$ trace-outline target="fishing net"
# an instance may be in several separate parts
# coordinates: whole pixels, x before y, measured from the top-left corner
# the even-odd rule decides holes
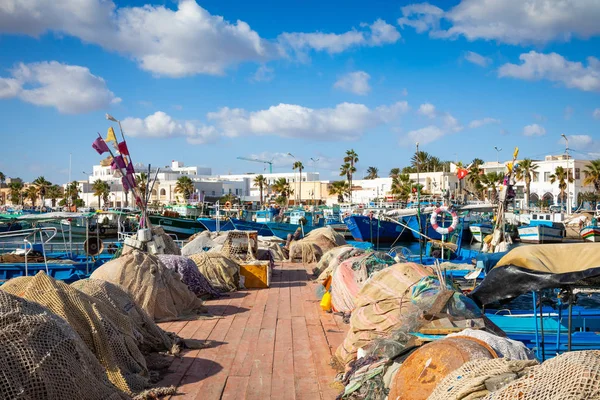
[[[332,274],[340,263],[352,257],[356,257],[365,253],[365,250],[359,249],[354,247],[346,246],[335,248],[328,251],[317,265],[316,269],[319,268],[319,275],[317,280],[322,282],[332,275]],[[329,262],[322,260],[327,258],[331,258]]]
[[[144,354],[152,352],[177,352],[174,348],[175,343],[173,339],[154,322],[133,300],[130,295],[117,285],[102,280],[94,279],[84,279],[71,284],[72,287],[94,298],[111,305],[120,312],[128,317],[133,326],[135,335],[138,341],[138,346]]]
[[[383,338],[401,326],[409,326],[408,319],[415,313],[408,313],[411,296],[411,288],[422,278],[430,275],[433,271],[414,263],[404,263],[391,266],[375,274],[365,284],[359,292],[355,302],[355,308],[350,319],[350,328],[346,337],[336,352],[336,361],[341,365],[347,365],[354,360],[358,349],[366,345],[375,339]]]
[[[482,341],[489,345],[497,353],[498,357],[516,360],[531,360],[535,359],[534,353],[521,342],[504,337],[498,336],[492,333],[481,330],[465,329],[463,331],[447,335],[447,337],[452,337],[456,336],[465,337],[472,337]]]
[[[319,261],[326,252],[336,247],[345,245],[346,242],[343,236],[334,231],[331,227],[327,227],[323,228],[318,228],[310,232],[301,240],[292,242],[289,247],[289,260],[292,262],[299,259],[302,263],[314,263]]]
[[[59,316],[66,320],[96,357],[105,369],[109,380],[119,389],[129,394],[137,393],[150,386],[150,375],[143,355],[137,346],[138,341],[132,324],[129,318],[110,304],[87,295],[60,281],[55,280],[41,272],[33,277],[29,276],[12,279],[0,287],[6,292],[40,304]]]
[[[284,249],[279,243],[272,241],[267,241],[259,240],[258,245],[258,250],[268,250],[271,254],[274,262],[281,262],[287,260],[288,256],[284,250]]]
[[[0,290],[0,362],[3,367],[0,376],[0,399],[23,399],[32,400],[43,399],[52,400],[75,399],[104,400],[126,399],[131,398],[116,388],[109,380],[104,369],[79,336],[67,322],[40,305]]]
[[[228,257],[223,254],[216,252],[202,252],[189,257],[196,265],[200,272],[211,284],[217,291],[224,292],[228,292],[237,290],[239,284],[240,266],[237,262]]]
[[[202,302],[181,280],[178,273],[165,267],[157,257],[136,250],[117,259],[108,262],[101,266],[92,273],[91,278],[104,280],[120,286],[129,294],[137,305],[141,307],[154,321],[164,321],[180,319],[196,315],[205,312]]]
[[[385,253],[381,252],[370,252],[359,256],[351,258],[339,264],[332,275],[332,303],[334,308],[338,311],[345,312],[349,312],[353,310],[355,306],[355,298],[367,279],[377,272],[394,264],[395,262],[393,258]]]
[[[154,226],[151,228],[152,236],[158,236],[162,238],[164,245],[163,254],[181,255],[181,250],[171,237],[166,233],[162,227],[158,226]],[[126,255],[138,250],[130,246],[124,246],[122,251],[122,255]]]
[[[353,248],[345,244],[344,246],[334,248],[324,253],[320,260],[317,264],[312,271],[314,276],[319,276],[323,271],[327,269],[327,268],[334,259],[346,249]]]
[[[232,231],[228,231],[224,242],[220,252],[229,258],[239,261],[253,261],[257,259],[258,241],[258,235],[256,231],[241,231],[236,230]]]
[[[215,245],[210,231],[204,231],[199,233],[198,233],[189,238],[188,242],[181,250],[181,255],[188,256],[199,253],[211,248]]]
[[[219,293],[200,272],[195,262],[188,258],[183,256],[167,255],[159,255],[158,258],[166,267],[177,272],[181,277],[182,282],[187,285],[190,290],[198,297],[205,298],[212,298],[219,297]]]

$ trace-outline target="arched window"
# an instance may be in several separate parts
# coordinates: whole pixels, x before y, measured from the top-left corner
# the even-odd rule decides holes
[[[542,200],[545,204],[546,205],[553,205],[554,203],[554,196],[552,195],[553,194],[548,192],[543,195]]]
[[[163,187],[161,190],[160,188],[160,196],[164,196],[166,195],[166,191]]]

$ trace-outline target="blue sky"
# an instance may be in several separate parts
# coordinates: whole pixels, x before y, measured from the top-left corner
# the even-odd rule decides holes
[[[109,124],[103,116],[107,112],[122,120],[134,162],[168,165],[174,158],[188,165],[212,166],[214,173],[262,172],[264,166],[235,159],[240,156],[274,159],[276,172],[289,171],[294,160],[285,154],[291,152],[312,171],[311,157],[320,159],[316,166],[324,179],[335,179],[344,151],[353,147],[360,157],[359,174],[369,166],[377,166],[383,176],[393,167],[406,166],[418,140],[421,149],[447,160],[496,159],[495,145],[503,149],[499,158],[507,158],[518,145],[523,157],[538,157],[563,150],[560,134],[567,134],[578,158],[600,157],[600,3],[596,1],[488,0],[420,3],[396,1],[286,1],[162,1],[66,0],[62,2],[6,0],[9,7],[0,8],[0,136],[6,150],[0,159],[0,171],[29,181],[42,174],[57,184],[68,180],[69,153],[72,153],[72,179],[82,179],[101,158],[89,147],[98,132],[105,134]]]

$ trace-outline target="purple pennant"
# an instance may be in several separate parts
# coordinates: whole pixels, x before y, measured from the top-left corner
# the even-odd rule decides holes
[[[135,173],[134,168],[132,163],[131,162],[127,164],[126,169],[127,174],[133,174]]]
[[[126,164],[121,155],[114,157],[112,165],[111,164],[112,169],[116,169],[117,168],[122,169],[126,168]]]
[[[109,148],[101,137],[99,137],[92,143],[92,147],[99,153],[97,154],[102,154],[109,151]]]

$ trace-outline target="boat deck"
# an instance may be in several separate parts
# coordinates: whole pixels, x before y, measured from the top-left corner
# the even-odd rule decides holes
[[[163,329],[177,333],[180,337],[211,341],[212,345],[205,349],[185,351],[181,358],[176,358],[169,369],[169,373],[158,383],[162,386],[176,385],[178,394],[172,398],[193,399],[334,399],[342,389],[331,386],[336,373],[329,363],[332,355],[344,339],[349,326],[343,323],[341,317],[322,311],[315,294],[316,283],[309,281],[312,265],[278,263],[273,272],[271,287],[267,289],[237,291],[221,299],[205,302],[209,312],[217,318],[159,324]]]

